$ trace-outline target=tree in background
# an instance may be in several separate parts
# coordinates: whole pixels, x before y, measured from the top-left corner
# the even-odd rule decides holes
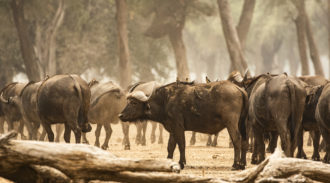
[[[311,59],[313,63],[316,75],[320,75],[324,76],[324,75],[321,63],[320,61],[319,52],[316,45],[313,34],[311,28],[310,21],[307,13],[305,9],[305,1],[299,0],[292,0],[292,1],[296,8],[298,12],[298,19],[297,21],[299,25],[297,25],[297,32],[300,34],[303,34],[298,32],[302,31],[305,32],[309,47]],[[298,28],[301,29],[304,29],[302,30],[298,30]],[[300,44],[302,44],[302,41],[300,41]],[[299,38],[302,39],[303,39],[303,37]],[[302,67],[304,63],[302,63]]]
[[[117,12],[116,16],[117,22],[118,45],[119,49],[119,58],[120,80],[120,84],[123,88],[127,88],[128,86],[131,82],[131,77],[132,75],[131,70],[131,66],[129,48],[128,44],[127,27],[127,13],[128,15],[127,9],[127,5],[126,0],[116,0],[116,6]]]
[[[154,9],[156,14],[151,25],[147,30],[145,34],[146,35],[153,38],[160,38],[164,36],[168,36],[172,46],[174,53],[176,62],[177,74],[178,79],[182,80],[186,80],[186,78],[189,78],[189,71],[186,53],[186,49],[183,40],[182,32],[185,24],[187,8],[192,1],[186,0],[170,0],[166,1],[158,1],[154,2],[155,4]]]
[[[25,1],[21,0],[12,0],[10,4],[11,4],[12,12],[17,32],[20,42],[20,46],[23,59],[27,76],[29,80],[35,81],[39,81],[41,77],[40,74],[36,56],[33,47],[32,41],[30,40],[30,36],[28,31],[28,28],[24,14],[24,5]]]
[[[236,71],[234,70],[241,72],[242,74],[248,69],[246,60],[243,53],[238,35],[236,30],[234,26],[233,19],[231,15],[231,12],[229,4],[227,0],[218,0],[218,8],[219,6],[220,17],[224,34],[226,41],[228,51],[230,56],[231,64],[231,71]]]

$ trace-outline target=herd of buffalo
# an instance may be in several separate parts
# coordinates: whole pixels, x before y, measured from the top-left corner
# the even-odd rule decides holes
[[[173,153],[177,144],[180,152],[179,163],[182,169],[186,163],[185,152],[185,131],[190,131],[216,135],[226,127],[234,147],[234,158],[233,169],[244,169],[246,165],[246,153],[251,145],[253,150],[251,164],[257,164],[265,160],[265,138],[270,138],[271,152],[275,149],[278,135],[281,141],[281,146],[286,156],[293,157],[296,147],[298,147],[296,158],[306,158],[303,148],[303,131],[309,131],[313,139],[314,152],[312,156],[312,160],[320,160],[319,145],[321,134],[324,142],[326,154],[323,158],[323,162],[330,163],[330,82],[321,76],[305,76],[297,77],[289,76],[285,73],[276,75],[270,74],[262,74],[254,77],[244,76],[237,72],[232,72],[226,80],[203,83],[180,81],[162,85],[154,81],[150,82],[140,82],[123,89],[112,82],[100,83],[94,80],[88,83],[77,75],[56,75],[39,82],[19,83],[10,83],[1,90],[0,97],[0,132],[3,133],[3,123],[7,122],[9,130],[13,129],[14,121],[20,121],[18,130],[22,138],[26,139],[23,132],[24,125],[28,132],[28,139],[32,140],[43,139],[47,133],[49,141],[54,142],[54,134],[51,127],[52,124],[64,124],[64,140],[69,143],[72,130],[75,136],[76,143],[84,142],[88,143],[85,133],[90,132],[92,123],[97,125],[95,132],[96,139],[95,145],[100,146],[99,138],[102,125],[107,133],[102,148],[107,149],[112,130],[111,125],[122,121],[122,127],[124,135],[123,142],[125,149],[130,149],[129,134],[129,122],[135,122],[138,130],[136,142],[145,145],[146,120],[152,120],[152,142],[155,141],[155,131],[158,121],[161,133],[163,126],[170,134],[167,147],[168,153],[168,158],[173,158]],[[57,134],[61,134],[61,127],[57,126]],[[43,128],[43,132],[39,135],[40,124]],[[162,134],[157,142],[162,143]],[[55,141],[60,141],[57,136]]]

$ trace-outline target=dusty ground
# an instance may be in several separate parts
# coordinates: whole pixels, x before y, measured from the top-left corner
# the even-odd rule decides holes
[[[205,147],[207,136],[203,134],[197,134],[196,139],[196,144],[190,147],[189,143],[191,135],[191,132],[186,132],[186,145],[187,143],[186,152],[187,166],[182,172],[182,174],[191,174],[212,177],[219,177],[229,175],[237,171],[231,171],[231,166],[233,163],[233,149],[228,147],[229,138],[227,130],[223,130],[220,134],[217,147]],[[130,158],[143,158],[152,159],[167,158],[167,147],[168,133],[164,130],[164,144],[158,144],[158,128],[156,132],[157,138],[156,144],[150,144],[151,125],[149,122],[147,130],[147,146],[135,145],[136,126],[133,123],[130,127],[130,134],[131,150],[125,150],[121,144],[122,134],[121,124],[112,125],[113,131],[110,141],[108,150],[118,156]],[[305,141],[304,149],[308,157],[311,158],[313,150],[306,145],[308,134],[305,132]],[[88,138],[91,144],[94,144],[94,130],[88,134]],[[174,154],[174,161],[179,161],[179,151],[177,147]],[[250,164],[251,153],[247,153],[247,160],[248,163],[247,168],[255,166]],[[101,143],[102,145],[105,133],[102,128],[101,137]],[[323,157],[325,153],[321,153],[321,157]]]

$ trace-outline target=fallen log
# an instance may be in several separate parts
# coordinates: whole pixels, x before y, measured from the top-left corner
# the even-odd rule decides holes
[[[282,151],[278,149],[270,156],[258,166],[234,174],[229,177],[210,178],[197,176],[186,175],[182,175],[172,172],[178,172],[179,168],[178,164],[168,160],[135,160],[124,158],[119,158],[108,152],[92,146],[83,144],[63,144],[43,142],[12,140],[17,134],[12,132],[0,137],[0,176],[16,182],[86,182],[92,180],[129,182],[153,182],[157,183],[168,182],[201,182],[216,183],[237,182],[241,183],[256,182],[285,182],[289,181],[296,182],[311,182],[315,181],[326,182],[330,179],[330,165],[315,161],[292,158],[288,158],[284,156]]]
[[[102,174],[124,171],[129,171],[178,172],[180,169],[178,164],[168,159],[160,160],[135,160],[124,158],[118,158],[109,152],[93,146],[82,144],[66,144],[32,141],[9,140],[16,136],[17,132],[11,132],[6,134],[0,138],[0,159],[1,157],[0,167],[7,167],[8,169],[22,165],[30,164],[33,165],[45,165],[59,170],[72,179],[85,179],[89,180],[98,179]],[[93,175],[89,173],[93,171]]]

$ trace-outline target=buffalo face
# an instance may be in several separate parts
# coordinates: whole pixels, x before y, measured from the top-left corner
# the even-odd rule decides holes
[[[119,115],[120,120],[124,122],[129,121],[136,121],[141,120],[146,118],[146,112],[148,111],[149,107],[147,103],[148,102],[143,102],[135,98],[128,98],[128,102],[126,106],[122,112]]]

